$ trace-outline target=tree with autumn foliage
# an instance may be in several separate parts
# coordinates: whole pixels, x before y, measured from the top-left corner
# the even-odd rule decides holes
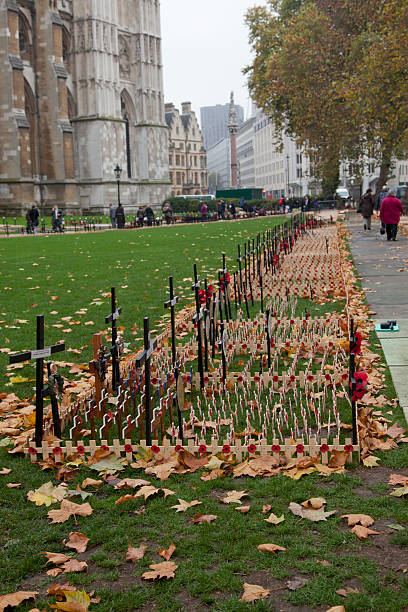
[[[284,130],[298,142],[310,157],[314,173],[328,185],[327,192],[337,187],[340,161],[346,159],[362,169],[367,158],[381,166],[380,187],[389,176],[393,157],[403,155],[407,150],[406,130],[408,123],[407,82],[402,83],[407,64],[407,41],[397,34],[406,30],[408,9],[394,0],[384,0],[381,4],[376,0],[270,0],[268,7],[257,7],[248,12],[247,19],[254,56],[252,64],[246,69],[250,91],[257,104],[273,122],[278,137]]]

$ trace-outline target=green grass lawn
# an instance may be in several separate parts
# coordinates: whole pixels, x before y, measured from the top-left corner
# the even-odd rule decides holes
[[[141,346],[143,317],[150,316],[151,330],[160,330],[157,326],[165,312],[163,304],[168,298],[168,276],[173,275],[176,290],[181,299],[177,308],[184,308],[193,298],[192,285],[193,265],[197,264],[201,278],[216,278],[218,269],[222,267],[222,252],[226,253],[228,267],[236,269],[237,245],[282,222],[284,217],[265,218],[226,223],[213,223],[96,233],[83,235],[40,236],[0,241],[0,346],[16,351],[35,348],[35,322],[37,314],[46,314],[45,342],[51,343],[64,339],[68,348],[82,349],[80,354],[60,353],[59,358],[66,361],[88,362],[92,355],[90,344],[94,333],[106,329],[105,316],[110,313],[110,298],[102,296],[116,286],[118,303],[123,309],[118,324],[124,328],[124,339],[132,348]],[[33,391],[28,385],[20,384],[6,387],[21,397],[28,397]],[[7,354],[0,354],[1,388],[6,382],[4,374],[8,359]],[[28,366],[16,372],[24,378],[33,378],[34,366]],[[61,320],[71,314],[72,322]],[[86,309],[85,314],[74,314],[81,309]],[[67,334],[62,329],[72,329]]]
[[[50,584],[67,581],[101,597],[99,604],[91,604],[90,610],[105,612],[210,610],[214,612],[322,610],[343,604],[348,612],[399,612],[408,608],[407,538],[408,510],[405,498],[390,497],[391,487],[387,485],[390,473],[407,471],[407,443],[394,451],[374,454],[381,457],[381,467],[370,470],[354,466],[347,473],[327,476],[312,474],[296,482],[282,475],[268,479],[222,478],[209,482],[200,481],[200,473],[172,476],[164,483],[128,467],[119,477],[143,478],[173,491],[175,495],[115,504],[116,499],[132,490],[117,491],[106,483],[85,500],[93,507],[93,515],[52,526],[47,516],[48,508],[27,501],[27,492],[50,480],[55,483],[55,472],[44,472],[21,457],[10,455],[0,447],[0,468],[8,467],[13,471],[0,477],[0,595],[18,590],[41,592],[36,602],[23,603],[17,610],[45,609],[54,600],[44,595]],[[169,274],[173,274],[183,306],[191,296],[192,265],[197,263],[202,275],[213,276],[222,262],[220,252],[225,251],[235,269],[236,243],[272,226],[278,219],[257,219],[248,221],[86,235],[0,241],[2,268],[1,346],[18,350],[35,346],[35,314],[46,314],[46,341],[51,342],[64,338],[68,347],[77,348],[89,345],[92,333],[105,328],[104,317],[110,310],[110,300],[102,296],[114,284],[117,288],[125,340],[138,347],[143,316],[151,316],[153,326],[160,324]],[[61,543],[72,530],[85,533],[90,539],[87,552],[72,556],[88,562],[88,573],[48,577],[44,551],[70,553]],[[177,547],[172,559],[178,566],[173,581],[143,582],[140,577],[150,564],[164,560],[155,552],[173,542]],[[293,515],[288,509],[289,502],[301,502],[312,497],[325,497],[327,510],[338,510],[324,522],[313,523]],[[361,542],[348,529],[342,513],[369,513],[379,534]],[[271,598],[251,604],[240,602],[244,582],[261,585],[271,590]],[[248,514],[242,514],[218,500],[232,488],[249,492],[242,504],[252,506]],[[136,563],[126,563],[126,552],[130,541],[134,547],[144,543],[148,549],[144,558]],[[276,516],[284,515],[285,521],[275,526],[264,522],[263,504],[270,504]],[[3,386],[8,377],[2,377],[2,389],[26,397],[33,393],[30,385]],[[172,507],[178,499],[202,501],[201,505],[178,514]],[[98,478],[97,473],[83,467],[68,485],[72,490],[87,477]],[[212,524],[194,525],[189,522],[196,512],[218,515]],[[275,555],[257,550],[258,544],[272,542],[288,549]],[[51,325],[70,315],[80,324],[63,323],[73,332],[65,334]],[[384,393],[390,398],[396,396],[387,370]],[[295,590],[288,589],[287,580],[302,578],[305,585]],[[75,358],[84,363],[92,354],[87,346]],[[335,590],[348,587],[359,590],[343,598]],[[378,353],[377,338],[373,333],[370,347]],[[2,376],[9,359],[1,355]],[[22,488],[8,489],[5,484],[19,482]],[[81,308],[88,308],[84,316],[73,314]],[[26,368],[17,372],[30,375],[35,370]],[[307,300],[298,307],[312,309]],[[394,413],[402,426],[401,410]],[[138,324],[137,335],[132,335],[133,324]],[[91,304],[99,296],[101,306]],[[133,513],[145,505],[143,514]],[[313,315],[320,314],[320,307],[314,308]],[[74,361],[72,352],[65,359]],[[16,319],[29,321],[20,325]]]

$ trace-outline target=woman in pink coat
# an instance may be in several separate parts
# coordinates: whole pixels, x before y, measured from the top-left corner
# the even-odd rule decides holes
[[[387,240],[391,240],[396,241],[397,232],[401,214],[403,214],[403,208],[400,200],[396,196],[395,192],[392,188],[389,192],[387,197],[382,200],[380,211],[380,218],[382,222],[386,226]]]

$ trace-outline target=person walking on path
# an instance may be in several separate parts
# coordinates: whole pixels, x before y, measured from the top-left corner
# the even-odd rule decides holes
[[[163,210],[165,220],[167,225],[170,225],[172,222],[172,217],[173,213],[171,205],[171,203],[167,201],[164,205]]]
[[[387,197],[388,193],[388,188],[385,184],[378,195],[377,199],[376,210],[379,211],[381,207],[382,201]]]
[[[59,232],[59,233],[63,233],[62,222],[62,211],[58,209],[58,205],[54,205],[52,211],[52,229],[54,233]]]
[[[141,205],[140,205],[137,212],[137,223],[139,227],[143,227],[144,221],[145,212],[144,211],[144,207]]]
[[[116,228],[116,214],[117,210],[115,206],[112,204],[110,204],[109,209],[109,214],[112,228]]]
[[[145,208],[144,212],[147,219],[147,224],[148,226],[152,226],[153,224],[154,214],[153,210],[150,205],[149,203]]]
[[[207,219],[207,214],[208,208],[204,201],[201,207],[201,221],[206,221]]]
[[[26,230],[27,234],[29,234],[33,233],[33,229],[30,212],[32,211],[29,209],[27,209],[26,216]]]
[[[33,204],[29,212],[29,214],[31,222],[31,228],[33,233],[36,233],[38,225],[39,225],[39,212],[35,205],[36,204]]]
[[[364,195],[360,201],[360,211],[364,221],[364,230],[371,230],[371,217],[373,213],[374,209],[374,198],[372,194],[372,190],[369,188]]]
[[[387,197],[382,200],[380,211],[380,218],[385,227],[387,235],[387,241],[391,240],[396,241],[397,232],[401,214],[403,214],[403,209],[401,201],[396,196],[396,192],[392,189],[390,189]]]
[[[121,204],[117,207],[116,212],[116,221],[118,229],[124,229],[125,225],[125,212],[123,207]]]

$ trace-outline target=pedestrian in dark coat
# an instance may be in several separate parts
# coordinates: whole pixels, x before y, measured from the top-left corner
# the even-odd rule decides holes
[[[364,230],[371,230],[371,217],[373,213],[375,204],[374,198],[372,194],[372,190],[369,188],[364,195],[360,201],[360,211],[364,221]]]
[[[387,237],[388,242],[391,240],[396,241],[397,232],[401,214],[403,214],[403,209],[401,201],[396,196],[395,191],[391,189],[389,192],[387,197],[382,200],[380,211],[380,218],[386,229]]]
[[[123,229],[125,226],[125,212],[123,207],[121,204],[117,207],[116,212],[116,220],[118,229]]]
[[[29,214],[31,222],[32,232],[35,233],[39,224],[39,212],[35,205],[36,204],[33,204],[31,210],[30,208]]]

